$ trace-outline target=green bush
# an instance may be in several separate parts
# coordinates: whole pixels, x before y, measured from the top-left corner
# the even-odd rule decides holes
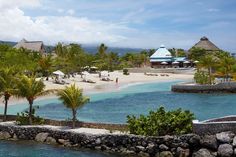
[[[201,84],[209,84],[209,76],[206,72],[202,71],[197,71],[194,75],[194,79],[196,83]]]
[[[148,116],[140,115],[139,117],[131,116],[127,116],[127,121],[129,130],[131,134],[141,135],[148,136],[157,136],[168,135],[183,134],[192,132],[192,121],[194,118],[194,114],[189,111],[188,110],[184,111],[181,109],[179,109],[171,111],[165,111],[165,107],[161,107],[155,111],[150,111]]]
[[[123,69],[123,75],[129,75],[128,69]]]
[[[26,112],[17,113],[16,123],[19,125],[29,125],[29,113],[28,111],[24,111]],[[40,116],[35,116],[35,109],[32,110],[33,119],[32,117],[33,123],[33,125],[40,125],[44,124],[44,119],[39,117]]]

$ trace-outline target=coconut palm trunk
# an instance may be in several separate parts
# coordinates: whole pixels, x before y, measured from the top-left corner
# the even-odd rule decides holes
[[[74,129],[76,125],[76,119],[77,121],[76,116],[76,110],[74,109],[72,109],[73,118],[72,121],[72,128]]]
[[[212,76],[211,75],[212,71],[211,67],[208,68],[209,80],[209,84],[212,84],[212,80],[211,82]]]
[[[33,101],[32,100],[28,100],[29,102],[29,124],[32,125],[33,119],[32,115],[33,105]]]
[[[9,93],[5,93],[4,96],[5,105],[4,108],[4,117],[3,121],[5,122],[7,119],[7,115],[8,103],[10,96],[10,94]]]

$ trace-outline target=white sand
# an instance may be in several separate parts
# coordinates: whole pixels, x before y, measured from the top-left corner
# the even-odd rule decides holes
[[[76,85],[84,90],[84,92],[103,92],[108,90],[108,91],[112,90],[113,91],[118,89],[122,86],[132,84],[138,83],[155,82],[162,82],[180,80],[189,80],[193,79],[193,75],[185,74],[167,74],[170,76],[160,76],[160,74],[157,75],[159,76],[149,76],[145,75],[142,73],[132,73],[129,75],[124,75],[120,72],[116,71],[114,72],[110,72],[110,79],[114,81],[112,81],[106,82],[108,81],[101,81],[97,74],[91,74],[91,80],[95,81],[97,83],[88,83],[82,82],[82,78],[78,74],[75,78],[65,79],[67,83],[71,84],[75,83]],[[46,89],[60,89],[65,87],[67,85],[61,85],[53,83],[53,80],[48,80],[50,81],[45,81],[46,87]],[[117,77],[118,79],[118,83],[117,85],[115,81]]]
[[[98,75],[99,74],[91,74],[90,79],[96,82],[97,83],[90,83],[82,82],[82,79],[80,75],[76,75],[75,78],[65,79],[64,78],[65,82],[70,83],[68,84],[62,85],[53,83],[53,80],[51,79],[48,81],[45,80],[44,82],[46,86],[46,89],[62,89],[69,85],[74,83],[80,88],[82,88],[85,93],[106,92],[119,90],[125,87],[127,87],[133,84],[145,83],[152,82],[163,82],[181,80],[191,80],[193,79],[193,75],[187,74],[168,74],[168,76],[161,76],[159,73],[158,76],[149,76],[145,75],[142,73],[130,73],[130,75],[123,75],[123,73],[116,71],[114,72],[110,72],[110,79],[114,81],[112,81],[106,82],[108,81],[101,81]],[[18,103],[26,102],[26,100],[24,99],[18,99],[11,97],[8,105],[12,105]],[[55,97],[55,95],[51,95],[43,97],[37,99],[37,100],[42,99],[48,98]],[[0,102],[0,107],[5,105],[0,100]],[[118,78],[118,83],[115,82],[116,78]]]

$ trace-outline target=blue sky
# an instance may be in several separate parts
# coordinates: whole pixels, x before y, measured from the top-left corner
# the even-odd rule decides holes
[[[0,29],[5,31],[0,33],[1,40],[19,40],[23,38],[30,40],[42,40],[46,43],[50,44],[54,44],[58,42],[76,42],[84,44],[97,44],[104,42],[109,46],[128,47],[151,48],[158,48],[162,43],[170,48],[172,47],[188,49],[203,36],[207,36],[212,41],[219,47],[228,51],[236,52],[236,0],[20,0],[0,0]]]

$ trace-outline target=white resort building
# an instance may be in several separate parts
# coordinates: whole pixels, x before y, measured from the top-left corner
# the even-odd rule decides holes
[[[166,49],[164,45],[161,45],[156,51],[150,58],[151,67],[154,68],[169,68],[174,67],[172,68],[182,67],[186,67],[190,66],[190,62],[188,61],[186,57],[176,57],[172,56],[168,49]]]

